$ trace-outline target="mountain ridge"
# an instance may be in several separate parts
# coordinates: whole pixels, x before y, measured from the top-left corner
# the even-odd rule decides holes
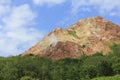
[[[87,56],[94,54],[98,52],[103,52],[104,55],[108,53],[110,50],[109,46],[114,43],[120,43],[120,26],[117,25],[107,20],[106,20],[99,16],[95,16],[97,17],[83,19],[78,21],[77,23],[65,29],[60,28],[56,28],[56,29],[52,31],[39,42],[34,46],[32,47],[27,51],[22,54],[23,56],[25,55],[34,54],[32,55],[47,57],[53,59],[60,59],[68,57],[73,58],[77,58],[82,56],[83,55],[89,55]]]

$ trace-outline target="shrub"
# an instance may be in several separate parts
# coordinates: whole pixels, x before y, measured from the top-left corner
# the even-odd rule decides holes
[[[77,36],[76,31],[68,30],[68,34],[72,35],[74,37],[79,39],[78,34]]]
[[[25,76],[20,79],[21,80],[41,80],[39,79],[33,78],[29,76]]]

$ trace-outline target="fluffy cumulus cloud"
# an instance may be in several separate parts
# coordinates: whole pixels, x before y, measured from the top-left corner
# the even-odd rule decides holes
[[[52,6],[64,3],[66,0],[33,0],[33,1],[36,5],[40,5],[41,6],[45,4],[49,5],[47,6]]]
[[[74,14],[78,13],[78,12],[83,10],[86,9],[90,11],[90,10],[94,11],[95,10],[99,12],[101,14],[107,14],[108,16],[108,14],[112,16],[119,15],[120,11],[120,5],[119,7],[120,3],[120,0],[71,0],[72,12]]]
[[[16,55],[17,54],[21,53],[26,49],[34,44],[42,37],[42,34],[37,30],[33,27],[32,27],[34,23],[34,20],[36,16],[37,15],[33,12],[28,4],[24,4],[17,6],[13,6],[11,5],[11,1],[9,0],[0,0],[0,56]]]

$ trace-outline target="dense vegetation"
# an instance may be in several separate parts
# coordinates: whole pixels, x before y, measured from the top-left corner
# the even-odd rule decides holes
[[[112,76],[120,74],[120,45],[114,44],[111,48],[112,50],[110,54],[105,56],[104,56],[100,53],[98,53],[92,56],[86,57],[85,56],[79,59],[70,59],[68,58],[56,61],[53,61],[49,59],[40,57],[35,57],[37,58],[32,57],[32,55],[27,56],[23,57],[19,56],[13,56],[5,58],[4,57],[0,57],[0,80],[91,80],[89,79],[98,80],[105,80],[103,79],[92,79],[96,77],[108,76]],[[115,77],[117,79],[112,79],[115,80],[119,80]]]
[[[91,80],[120,80],[120,75],[118,75],[116,76],[105,77],[95,78]]]

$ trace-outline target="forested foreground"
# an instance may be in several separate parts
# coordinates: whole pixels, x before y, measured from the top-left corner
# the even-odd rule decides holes
[[[120,45],[118,45],[114,44],[111,48],[112,50],[109,55],[104,56],[100,53],[98,53],[92,56],[86,57],[88,56],[84,56],[78,59],[72,59],[68,58],[60,60],[54,61],[51,60],[46,58],[39,57],[33,58],[33,56],[31,55],[23,57],[19,56],[13,56],[5,58],[4,57],[0,57],[0,80],[91,80],[89,79],[98,80],[100,79],[93,79],[93,78],[105,76],[110,76],[119,75],[120,73]],[[119,80],[117,79],[112,79],[115,80]],[[101,78],[100,80],[102,80]]]
[[[120,75],[117,75],[115,76],[103,77],[95,78],[91,80],[120,80]]]

